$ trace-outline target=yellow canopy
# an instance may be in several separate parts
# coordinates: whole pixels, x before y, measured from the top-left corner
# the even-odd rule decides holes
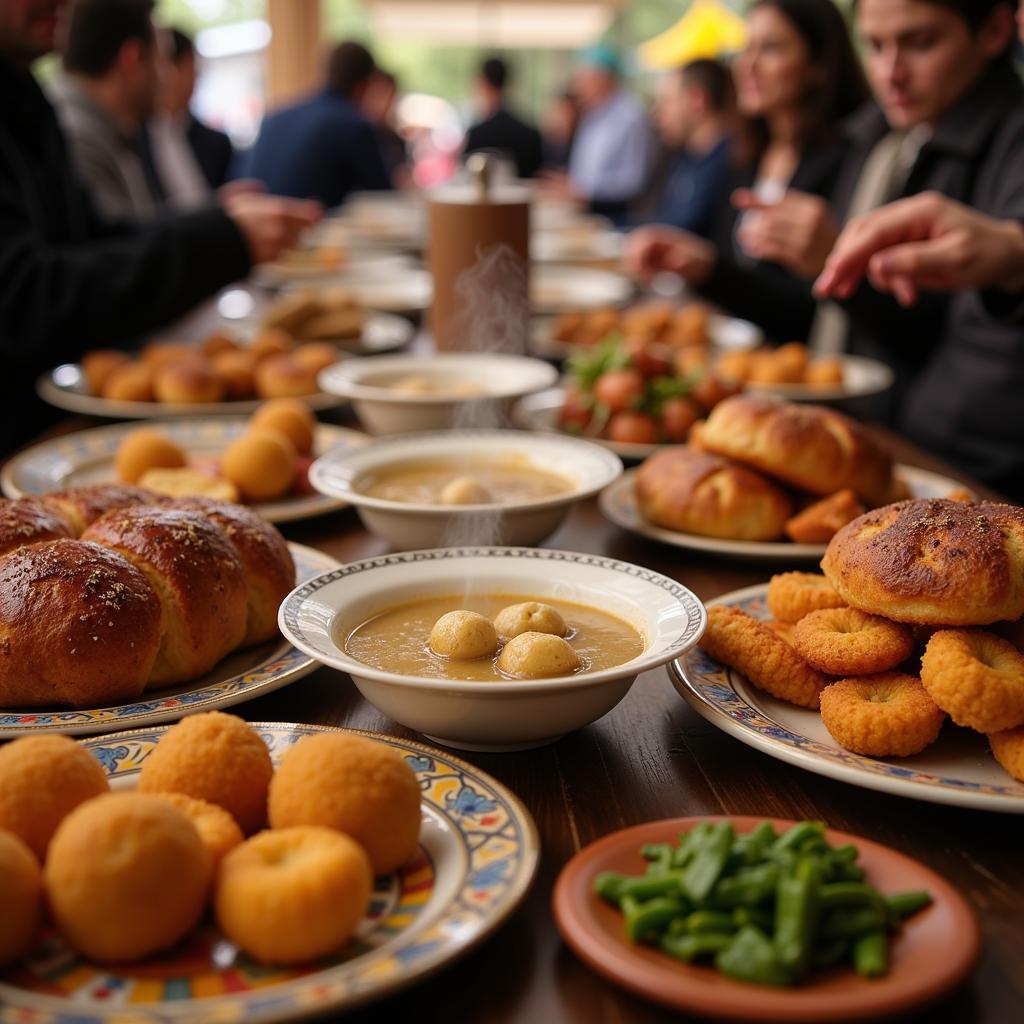
[[[746,23],[741,16],[717,0],[693,0],[689,8],[679,21],[664,32],[639,46],[640,61],[652,70],[673,68],[699,58],[713,58],[738,51],[745,45],[747,37]]]

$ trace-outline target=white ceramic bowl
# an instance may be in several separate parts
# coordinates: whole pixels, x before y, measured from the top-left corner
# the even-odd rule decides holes
[[[317,459],[309,469],[310,483],[323,494],[354,504],[367,530],[385,539],[396,550],[468,544],[532,545],[541,541],[557,529],[574,503],[595,494],[614,481],[624,469],[618,456],[596,444],[569,437],[502,430],[416,434],[378,440],[357,451],[338,448]],[[561,494],[513,503],[450,505],[404,502],[368,496],[361,487],[366,475],[395,464],[421,460],[457,464],[461,460],[504,457],[525,458],[527,466],[562,475],[572,483],[571,489]]]
[[[485,353],[444,353],[428,356],[395,356],[351,359],[327,368],[320,374],[319,384],[327,393],[351,399],[360,421],[369,432],[380,435],[460,428],[496,427],[501,425],[513,399],[550,387],[558,377],[555,368],[540,360],[517,356]],[[442,391],[414,393],[393,390],[392,385],[407,377],[423,377],[440,389],[451,384],[468,385],[479,390],[478,394],[460,395]]]
[[[479,547],[414,551],[350,563],[301,585],[286,598],[279,612],[279,626],[290,642],[322,663],[347,673],[367,700],[394,720],[448,746],[481,751],[519,750],[544,745],[603,716],[625,696],[637,675],[678,657],[697,643],[706,625],[706,611],[694,594],[676,581],[636,565],[594,555],[531,548]],[[401,675],[367,666],[346,654],[340,645],[352,629],[377,612],[417,598],[470,591],[531,595],[541,600],[554,598],[598,607],[629,622],[645,637],[645,652],[627,663],[606,670],[549,679],[494,682],[453,681]]]

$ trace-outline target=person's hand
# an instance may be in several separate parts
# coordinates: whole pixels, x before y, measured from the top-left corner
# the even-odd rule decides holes
[[[564,172],[553,170],[544,170],[536,181],[539,194],[545,198],[563,200],[582,205],[585,199],[576,192],[568,175]]]
[[[263,194],[267,191],[264,183],[258,179],[248,178],[239,178],[225,183],[216,190],[217,198],[222,205],[227,205],[235,196],[247,194]]]
[[[745,218],[737,233],[738,241],[746,253],[755,259],[778,263],[800,276],[813,279],[819,275],[839,233],[839,229],[828,203],[820,197],[790,189],[777,202],[763,202],[750,189],[740,189],[732,194],[732,204],[741,211],[756,211],[756,216]]]
[[[841,234],[813,290],[821,298],[849,298],[865,275],[877,289],[892,292],[904,307],[915,303],[920,289],[948,289],[982,287],[997,287],[1012,291],[1024,290],[1024,228],[1019,222],[996,220],[936,192],[926,192],[888,205],[851,221]]]
[[[635,230],[627,237],[623,264],[628,272],[645,280],[660,272],[674,273],[691,284],[700,285],[710,276],[717,258],[717,250],[713,244],[685,231],[665,226],[652,225]]]
[[[320,204],[311,200],[301,200],[246,192],[230,197],[224,204],[225,210],[241,231],[248,245],[252,262],[257,264],[274,260],[285,250],[294,246],[300,234],[319,220],[323,212]]]

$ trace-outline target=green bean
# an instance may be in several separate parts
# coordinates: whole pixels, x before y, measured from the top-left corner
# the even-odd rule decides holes
[[[874,887],[860,883],[846,882],[824,884],[821,888],[821,905],[823,909],[833,909],[839,907],[861,907],[865,906],[881,909],[885,908],[885,903],[880,893]]]
[[[736,927],[752,924],[767,933],[771,932],[773,924],[772,916],[766,911],[756,907],[740,906],[732,909],[732,918]]]
[[[775,943],[780,962],[797,977],[804,975],[808,966],[819,909],[821,869],[817,861],[811,858],[802,858],[792,876],[784,875],[779,879],[775,912]]]
[[[706,932],[718,932],[731,933],[735,931],[737,926],[734,922],[732,915],[718,911],[708,910],[699,910],[688,915],[685,920],[686,931],[691,934]]]
[[[707,835],[696,847],[693,858],[684,871],[682,885],[684,892],[696,902],[704,901],[723,871],[735,837],[733,826],[729,821],[718,822]]]
[[[650,862],[647,868],[647,875],[661,875],[670,871],[672,855],[674,847],[669,844],[652,844],[643,847],[641,851],[642,856]]]
[[[908,917],[932,903],[931,895],[924,891],[909,891],[890,895],[884,898],[890,912],[900,919]]]
[[[776,851],[791,849],[796,849],[803,841],[812,836],[821,836],[824,831],[824,824],[820,822],[805,821],[794,825],[775,841],[772,848]]]
[[[705,933],[677,935],[666,935],[661,939],[660,948],[670,955],[689,962],[703,955],[714,955],[719,953],[729,946],[733,938],[731,934],[724,933],[705,932]]]
[[[627,880],[626,876],[616,872],[601,872],[595,880],[595,891],[603,898],[617,905],[621,897],[622,886]]]
[[[716,907],[727,908],[738,906],[755,906],[765,901],[775,892],[780,872],[778,867],[772,863],[766,863],[755,867],[738,871],[734,875],[720,879],[712,891],[709,901]]]
[[[855,970],[862,976],[871,978],[883,976],[888,972],[888,939],[884,928],[866,933],[853,941],[853,959]]]
[[[854,844],[846,844],[842,846],[832,848],[831,853],[837,859],[849,863],[855,862],[859,856],[859,850]]]
[[[814,968],[823,969],[837,966],[847,959],[850,953],[850,941],[846,938],[834,938],[826,940],[818,940],[811,954],[811,964]]]
[[[620,898],[628,896],[640,901],[648,900],[653,898],[679,894],[682,877],[681,872],[670,872],[665,874],[634,877],[625,879],[620,889]]]
[[[855,938],[865,933],[886,927],[888,920],[887,912],[874,907],[859,907],[855,908],[840,908],[832,911],[822,919],[820,931],[823,936]]]
[[[672,867],[676,869],[685,867],[692,859],[698,846],[711,832],[713,827],[711,823],[704,823],[698,825],[689,833],[680,833],[680,843],[672,855]]]
[[[730,945],[716,955],[715,964],[725,975],[736,979],[765,985],[784,986],[791,982],[790,974],[779,960],[773,943],[755,926],[746,926],[735,935]]]
[[[627,934],[635,941],[645,940],[668,926],[672,919],[680,915],[683,908],[677,900],[661,897],[640,902],[633,898],[625,895],[621,902],[625,920]]]

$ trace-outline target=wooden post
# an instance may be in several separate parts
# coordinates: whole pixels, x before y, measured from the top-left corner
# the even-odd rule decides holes
[[[267,9],[272,36],[267,55],[267,101],[269,107],[278,106],[314,89],[323,80],[323,56],[321,44],[320,0],[268,0]]]

